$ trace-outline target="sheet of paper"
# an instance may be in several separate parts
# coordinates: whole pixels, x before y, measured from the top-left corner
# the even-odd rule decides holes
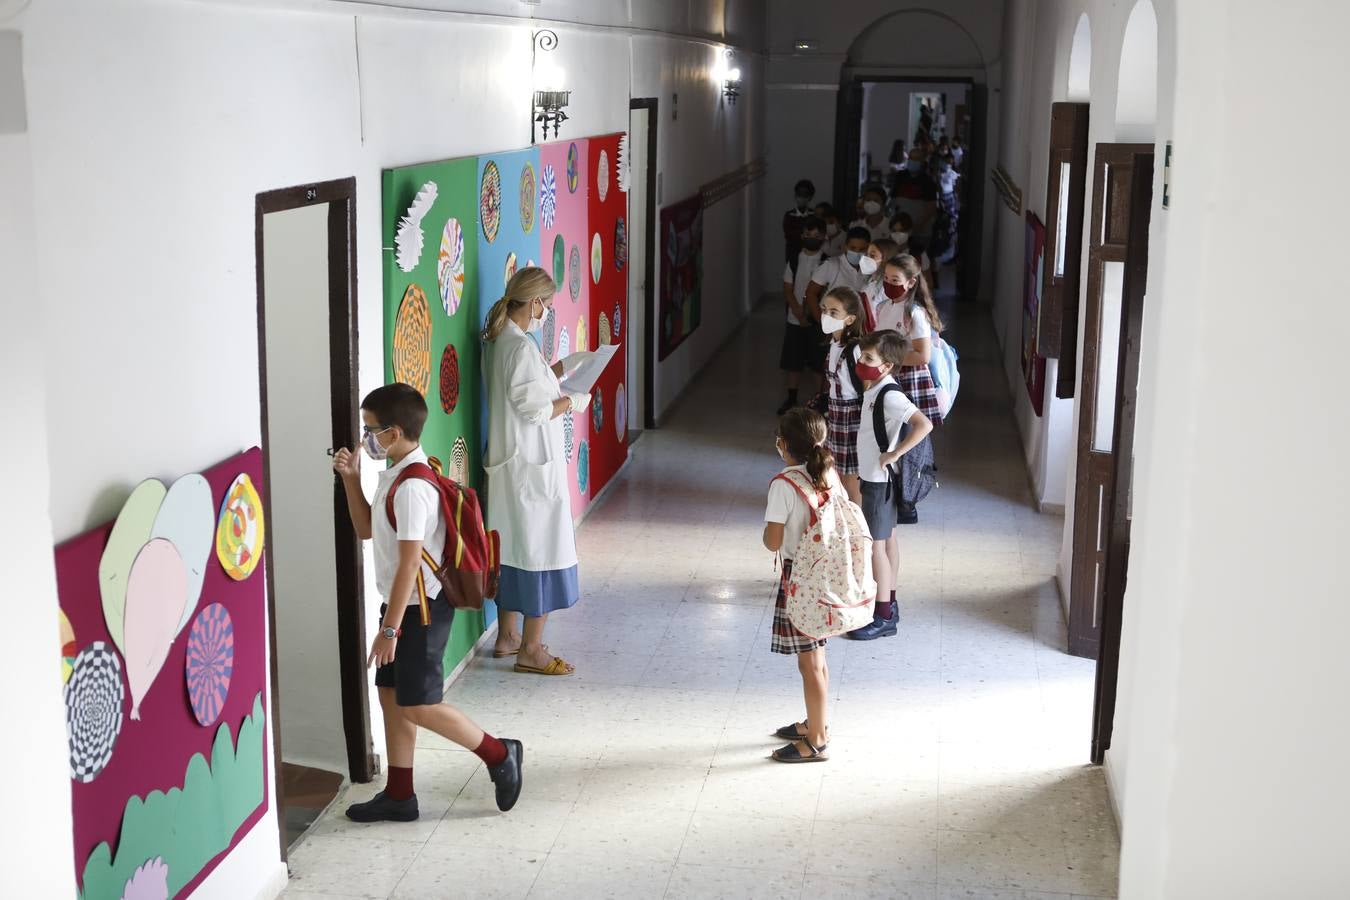
[[[598,347],[592,356],[583,363],[573,372],[567,375],[561,383],[562,391],[567,394],[590,393],[601,374],[622,346],[616,343]]]

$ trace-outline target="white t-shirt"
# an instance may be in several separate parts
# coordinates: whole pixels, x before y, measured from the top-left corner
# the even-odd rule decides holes
[[[844,345],[837,341],[831,341],[829,351],[827,371],[831,387],[831,396],[845,400],[857,399],[859,395],[854,385],[853,378],[849,373],[846,366],[850,366],[857,361],[861,354],[861,349],[855,344],[853,348],[852,361],[846,363],[842,361]]]
[[[764,522],[784,525],[783,545],[781,551],[785,559],[794,559],[798,542],[810,524],[810,508],[793,485],[776,477],[770,484]],[[827,477],[832,490],[844,490],[836,472],[832,469]],[[787,467],[782,472],[793,471],[806,472],[806,465]]]
[[[825,259],[824,254],[819,251],[812,255],[804,250],[799,253],[797,272],[795,278],[790,264],[785,264],[783,279],[785,285],[792,285],[794,295],[800,303],[805,303],[806,292],[811,280],[812,276]],[[787,305],[786,319],[789,324],[800,325],[800,321],[792,311],[791,307]]]
[[[953,168],[949,167],[939,175],[939,184],[940,190],[944,193],[953,193],[959,178],[959,173]]]
[[[847,240],[847,231],[841,228],[833,237],[826,237],[823,249],[824,254],[829,257],[841,256],[845,251],[845,247]]]
[[[377,486],[371,506],[372,535],[377,589],[384,600],[389,600],[399,563],[399,542],[405,540],[420,540],[433,559],[441,560],[445,542],[445,523],[441,520],[439,491],[423,479],[406,479],[394,494],[394,512],[397,523],[397,534],[389,523],[386,508],[386,500],[390,487],[401,471],[416,462],[426,463],[428,458],[424,450],[419,447],[395,465],[379,473]],[[439,597],[441,585],[424,559],[422,569],[426,592],[429,598]],[[409,604],[414,605],[419,602],[415,585]]]
[[[909,328],[905,327],[905,308],[911,305],[909,301],[892,302],[882,293],[882,300],[876,307],[876,330],[895,330],[912,343],[917,339],[932,338],[932,330],[924,308],[921,304],[914,303],[909,318]]]
[[[850,228],[859,227],[866,229],[870,234],[873,241],[890,237],[890,226],[886,216],[883,215],[882,220],[875,226],[869,224],[864,217],[850,223]]]
[[[827,259],[817,267],[811,278],[812,282],[825,287],[825,293],[837,286],[847,286],[861,293],[865,287],[868,276],[863,275],[858,269],[848,263],[847,258],[842,255]]]
[[[860,425],[857,438],[859,477],[867,482],[885,482],[887,478],[880,464],[881,449],[877,444],[873,426],[873,411],[878,393],[885,384],[895,384],[894,378],[889,375],[864,392]],[[885,396],[884,414],[887,436],[889,441],[888,452],[898,441],[900,429],[918,409],[902,391],[892,391]]]

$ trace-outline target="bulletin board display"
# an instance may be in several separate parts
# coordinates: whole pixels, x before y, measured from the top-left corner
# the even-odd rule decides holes
[[[1024,313],[1022,327],[1022,369],[1027,390],[1032,407],[1037,417],[1043,414],[1044,389],[1046,366],[1046,357],[1041,354],[1038,342],[1038,329],[1040,304],[1043,293],[1043,262],[1046,239],[1046,228],[1033,211],[1025,213],[1027,222],[1024,267]]]
[[[588,443],[589,485],[593,495],[608,483],[627,459],[627,441],[626,334],[629,246],[627,196],[621,187],[620,166],[625,162],[621,157],[621,133],[590,138],[588,172],[594,179],[588,196],[592,287],[588,323],[593,346],[616,344],[621,348],[603,373],[593,394],[590,412],[591,435]]]
[[[660,255],[660,270],[658,325],[658,359],[663,360],[676,350],[701,323],[701,296],[703,273],[703,200],[701,193],[661,209],[658,248]]]

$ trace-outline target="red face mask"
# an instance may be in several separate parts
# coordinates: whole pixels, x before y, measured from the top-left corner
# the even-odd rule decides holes
[[[908,289],[903,285],[894,284],[887,282],[883,282],[883,288],[884,292],[887,297],[892,300],[897,300],[902,298],[908,293]]]
[[[874,382],[879,380],[883,377],[885,373],[881,367],[873,366],[859,362],[855,364],[855,370],[860,379],[867,382]]]

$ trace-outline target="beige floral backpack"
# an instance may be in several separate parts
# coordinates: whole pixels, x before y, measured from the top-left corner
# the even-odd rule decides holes
[[[838,635],[869,624],[873,618],[876,588],[872,572],[872,540],[861,510],[840,488],[819,493],[804,472],[790,469],[775,477],[789,482],[811,510],[809,525],[797,544],[791,574],[785,590],[787,615],[792,625],[811,638],[820,639]]]

